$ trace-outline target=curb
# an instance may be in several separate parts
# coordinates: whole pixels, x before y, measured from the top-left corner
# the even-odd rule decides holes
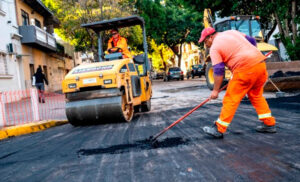
[[[7,127],[0,129],[0,140],[2,140],[11,137],[23,135],[37,132],[56,126],[62,125],[68,123],[68,121],[66,120],[51,120],[47,121],[43,121],[32,123],[25,124],[23,125],[13,126]]]

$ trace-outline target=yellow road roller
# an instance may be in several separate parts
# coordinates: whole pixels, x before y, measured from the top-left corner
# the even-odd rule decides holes
[[[98,123],[121,122],[130,122],[135,112],[146,112],[151,110],[152,84],[150,74],[150,66],[147,54],[147,46],[145,26],[143,18],[136,16],[129,17],[112,19],[82,25],[82,27],[92,29],[98,36],[98,61],[91,63],[84,63],[72,69],[65,77],[62,83],[62,88],[65,95],[66,103],[66,115],[69,122],[74,126]],[[130,58],[125,58],[120,51],[108,54],[103,53],[101,31],[105,31],[118,28],[140,25],[143,31],[143,45],[144,53]]]

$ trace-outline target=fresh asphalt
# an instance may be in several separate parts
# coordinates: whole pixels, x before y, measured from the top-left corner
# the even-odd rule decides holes
[[[224,139],[220,140],[213,139],[203,133],[202,126],[211,125],[213,120],[217,118],[221,108],[221,98],[205,105],[160,137],[157,147],[152,146],[147,139],[161,130],[179,118],[195,106],[202,100],[206,99],[210,92],[205,86],[203,80],[192,80],[166,83],[159,81],[154,81],[153,109],[150,113],[136,114],[131,123],[110,123],[94,126],[74,127],[69,124],[49,129],[42,132],[0,141],[0,179],[5,182],[14,181],[30,182],[41,181],[75,181],[89,182],[96,181],[141,181],[145,182],[154,181],[298,181],[300,176],[300,95],[283,98],[272,98],[268,100],[272,113],[277,118],[277,134],[271,134],[256,133],[254,128],[259,123],[254,109],[248,101],[242,101],[234,119]]]

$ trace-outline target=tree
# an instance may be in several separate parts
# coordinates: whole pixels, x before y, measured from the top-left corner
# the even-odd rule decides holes
[[[251,1],[245,0],[218,0],[214,1],[206,0],[186,0],[181,2],[181,4],[198,11],[203,12],[205,8],[210,8],[213,12],[219,11],[221,16],[229,16],[233,14],[250,14],[259,15],[264,29],[268,29],[271,30],[267,32],[265,41],[268,41],[277,25],[279,29],[279,34],[278,36],[286,47],[289,57],[293,60],[300,60],[300,37],[299,33],[300,15],[299,11],[300,9],[300,5],[299,1],[293,0],[255,0]]]
[[[137,0],[136,5],[137,11],[145,20],[147,32],[150,38],[154,39],[157,44],[161,44],[162,43],[168,46],[174,53],[178,58],[178,66],[181,67],[182,47],[183,43],[196,42],[198,41],[202,27],[202,14],[196,11],[188,9],[184,7],[180,4],[178,0],[167,0],[163,1],[159,0]]]
[[[152,61],[152,67],[153,65],[154,69],[159,70],[163,69],[166,70],[166,66],[168,65],[168,62],[174,54],[172,50],[167,46],[163,44],[157,45],[154,40],[155,39],[152,39],[149,44],[150,52],[149,57],[150,57]]]

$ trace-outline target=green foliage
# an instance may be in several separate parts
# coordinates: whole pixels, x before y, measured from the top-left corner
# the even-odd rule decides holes
[[[166,45],[173,50],[174,53],[178,56],[179,60],[179,65],[180,67],[181,51],[178,50],[177,45],[182,45],[183,43],[196,42],[198,41],[200,35],[199,30],[203,29],[202,28],[202,13],[200,13],[191,9],[183,7],[179,0],[167,0],[163,1],[157,0],[137,0],[136,5],[139,14],[145,19],[147,32],[148,36],[152,39],[154,39],[157,44],[162,44]]]
[[[155,70],[165,69],[165,66],[168,65],[168,61],[169,61],[171,57],[173,57],[174,54],[172,50],[167,46],[163,44],[157,45],[153,38],[150,42],[150,45],[151,51],[149,54],[149,58],[153,59],[152,60],[152,65]]]
[[[281,40],[283,40],[283,44],[284,44],[287,51],[287,53],[289,56],[291,60],[300,60],[300,39],[298,35],[298,38],[297,38],[295,43],[294,44],[290,37],[287,38],[281,37]]]
[[[205,8],[210,8],[214,12],[218,11],[220,16],[241,15],[239,14],[257,15],[261,17],[262,28],[272,30],[267,33],[267,40],[275,29],[277,25],[283,28],[279,29],[279,36],[286,48],[289,56],[293,60],[300,60],[299,52],[300,30],[293,30],[293,26],[295,27],[299,26],[300,22],[300,5],[299,1],[293,0],[251,0],[253,1],[245,0],[218,0],[214,1],[208,0],[182,0],[181,4],[185,5],[186,8],[190,8],[198,11],[199,12],[203,12]],[[293,18],[292,3],[296,3],[294,15],[294,21]]]

